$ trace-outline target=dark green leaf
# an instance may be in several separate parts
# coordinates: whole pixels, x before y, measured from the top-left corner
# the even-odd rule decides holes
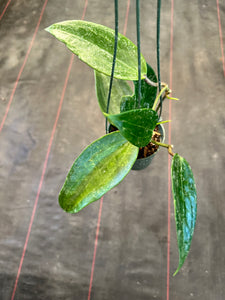
[[[79,211],[92,202],[97,200],[108,191],[121,182],[131,169],[137,157],[138,152],[138,148],[132,145],[117,131],[106,135],[97,140],[88,146],[75,161],[71,169],[68,174],[59,196],[59,201],[60,205],[66,212],[75,213]]]
[[[136,99],[135,95],[130,96],[128,95],[121,97],[120,110],[122,112],[124,112],[136,109],[137,107]]]
[[[177,269],[174,275],[179,271],[183,264],[187,256],[189,251],[194,230],[195,226],[197,210],[197,201],[196,188],[194,179],[192,171],[187,161],[182,157],[177,154],[175,154],[172,161],[171,171],[172,173],[172,189],[174,201],[175,218],[176,224],[177,237],[179,253],[179,264]]]
[[[158,121],[158,116],[156,112],[151,109],[136,109],[115,115],[104,114],[109,120],[112,124],[118,128],[120,132],[129,142],[138,147],[143,147],[148,144],[151,139],[153,132]]]
[[[145,80],[141,80],[141,97],[140,108],[152,108],[154,101],[156,97],[157,91],[157,87],[152,86],[146,83]],[[157,78],[155,74],[153,69],[147,63],[147,77],[153,82],[157,83]],[[138,81],[134,81],[135,91],[135,96],[138,106]]]
[[[152,108],[157,92],[157,87],[151,86],[144,81],[146,80],[141,80],[141,95],[140,108]],[[120,107],[120,111],[123,112],[133,109],[138,108],[139,103],[138,98],[138,81],[134,81],[135,91],[134,95],[130,96],[124,96],[121,101]],[[157,83],[157,78],[152,68],[147,64],[147,77],[152,81],[156,83]]]
[[[94,69],[109,76],[111,75],[114,47],[114,30],[104,26],[90,22],[76,20],[72,21],[66,21],[54,24],[46,29],[49,32],[59,40],[66,44],[66,46],[82,60]],[[137,80],[138,76],[137,47],[127,38],[119,33],[118,38],[118,42],[116,62],[114,77],[119,79],[128,80]],[[146,63],[144,57],[141,55],[141,78],[144,78],[147,72]]]
[[[132,91],[130,87],[125,80],[113,79],[113,86],[112,86],[110,102],[109,109],[109,114],[116,114],[120,113],[120,104],[121,98],[125,95],[133,94],[132,93]],[[107,112],[107,105],[108,95],[109,89],[110,77],[96,71],[95,72],[95,76],[96,92],[100,108],[101,108],[102,112]]]

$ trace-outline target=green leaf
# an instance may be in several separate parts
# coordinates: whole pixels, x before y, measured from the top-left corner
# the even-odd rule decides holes
[[[144,81],[146,80],[141,80],[141,95],[140,108],[152,108],[153,105],[156,97],[157,91],[157,87],[151,86]],[[138,108],[139,103],[138,96],[138,81],[134,81],[135,91],[135,93],[131,96],[124,96],[121,101],[120,107],[120,111],[123,112],[137,108]],[[147,76],[151,81],[156,82],[157,82],[157,78],[152,68],[147,64]]]
[[[148,144],[151,139],[154,130],[158,121],[158,115],[154,110],[150,109],[137,109],[114,115],[104,114],[109,120],[112,124],[118,128],[120,132],[129,142],[138,147],[143,147]]]
[[[59,201],[60,205],[66,212],[75,213],[79,211],[92,202],[97,200],[108,191],[121,182],[131,169],[138,155],[138,148],[130,144],[118,131],[105,135],[88,146],[75,161],[71,169],[68,174],[59,196]]]
[[[156,97],[157,91],[157,87],[152,86],[146,83],[145,80],[141,80],[141,99],[140,108],[152,108],[154,101]],[[147,63],[147,77],[152,81],[156,83],[157,83],[157,78],[153,69]],[[135,91],[135,95],[137,103],[138,103],[138,81],[134,81]]]
[[[130,96],[128,95],[124,96],[123,96],[121,100],[120,107],[120,112],[124,112],[136,109],[137,108],[137,104],[135,95]]]
[[[132,91],[130,87],[125,80],[113,79],[113,83],[111,93],[109,109],[109,114],[116,114],[120,113],[120,104],[121,98],[125,95],[133,94],[132,93]],[[102,112],[107,112],[107,104],[109,88],[110,81],[110,77],[96,71],[95,72],[95,81],[97,98]]]
[[[188,254],[190,247],[192,238],[194,231],[196,221],[197,209],[197,198],[195,182],[191,168],[187,161],[182,157],[177,154],[175,154],[172,161],[171,171],[172,175],[172,190],[174,201],[175,218],[176,224],[177,237],[179,253],[179,264],[177,269],[174,275],[176,275],[182,266]]]
[[[75,20],[73,21],[66,21],[54,24],[45,30],[49,32],[59,40],[66,44],[66,46],[84,62],[94,69],[109,76],[111,75],[114,47],[114,37],[115,31],[105,26],[85,21]],[[114,77],[119,79],[128,80],[138,80],[138,74],[137,47],[127,38],[120,33],[118,36],[118,42],[116,62]],[[147,72],[146,62],[143,56],[141,56],[141,78],[144,78]]]

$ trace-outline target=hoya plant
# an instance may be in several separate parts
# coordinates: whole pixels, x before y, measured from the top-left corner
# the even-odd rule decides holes
[[[106,193],[121,182],[130,171],[137,161],[145,160],[161,147],[167,148],[169,153],[172,157],[171,171],[176,227],[179,255],[179,264],[175,274],[179,271],[185,260],[189,251],[196,221],[197,202],[195,182],[192,171],[187,161],[177,153],[173,153],[172,146],[164,143],[163,138],[162,124],[169,121],[160,120],[158,112],[160,105],[165,98],[176,99],[169,96],[171,92],[167,84],[162,84],[162,88],[157,95],[157,78],[152,68],[147,63],[142,54],[138,63],[137,46],[130,40],[121,34],[117,35],[117,46],[116,61],[114,55],[115,31],[107,27],[86,21],[75,20],[57,23],[50,26],[46,30],[66,45],[69,49],[94,70],[97,98],[100,109],[111,125],[106,127],[107,133],[89,145],[74,162],[67,176],[59,195],[59,203],[63,210],[70,213],[76,213],[91,203],[99,199]],[[112,82],[112,64],[113,58],[115,61],[113,73],[113,85]],[[111,87],[111,97],[109,102],[108,92]],[[134,90],[127,81],[133,81]]]

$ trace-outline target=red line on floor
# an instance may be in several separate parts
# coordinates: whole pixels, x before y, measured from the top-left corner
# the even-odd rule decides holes
[[[46,0],[42,8],[41,12],[36,28],[32,39],[27,52],[23,63],[18,75],[15,83],[14,86],[13,90],[11,94],[10,99],[6,108],[6,110],[1,123],[0,128],[0,134],[1,132],[3,127],[9,111],[14,95],[19,81],[22,73],[26,64],[28,58],[32,48],[38,31],[43,15],[44,12],[47,4],[48,0]]]
[[[91,274],[90,279],[88,295],[88,300],[92,299],[91,298],[91,293],[93,280],[95,265],[97,249],[98,243],[98,239],[100,226],[102,210],[103,200],[103,196],[100,201],[100,203],[98,217],[96,232],[95,239],[94,250],[92,262]]]
[[[30,221],[26,238],[21,258],[16,278],[12,295],[11,300],[14,300],[15,295],[20,275],[25,255],[33,223],[36,211],[39,198],[43,183],[48,161],[56,129],[61,110],[66,90],[71,70],[74,59],[74,55],[72,53],[66,77],[64,84],[62,93],[60,101],[58,108],[56,117],[52,131],[48,146],[47,153],[45,159],[41,177],[33,209]],[[85,0],[85,4],[82,16],[83,19],[87,8],[88,0]],[[47,5],[47,0],[46,3]]]
[[[3,10],[2,14],[0,16],[0,22],[3,17],[11,1],[12,0],[9,0],[6,5],[4,9]]]
[[[223,66],[224,78],[225,76],[225,60],[224,55],[223,42],[222,31],[221,22],[220,15],[219,0],[217,0],[217,7],[218,23],[219,27],[220,43],[221,47],[222,61]]]
[[[128,19],[130,7],[130,0],[128,0],[127,3],[127,7],[126,11],[125,22],[123,31],[123,35],[126,35],[127,29]]]
[[[83,20],[86,14],[86,12],[88,4],[88,0],[85,0],[85,3],[82,16],[81,19],[82,20]]]
[[[167,248],[167,300],[169,300],[170,284],[170,250],[171,230],[171,223],[170,219],[171,213],[171,157],[168,153],[168,227]],[[170,67],[169,86],[171,90],[172,88],[172,81],[173,61],[173,30],[174,10],[174,2],[175,1],[171,0],[171,16],[170,37]],[[168,138],[168,143],[171,144],[171,123],[169,123]],[[171,103],[172,101],[170,99],[169,106],[169,118],[171,121],[172,117],[172,107]]]
[[[52,131],[48,146],[47,153],[45,159],[41,177],[34,205],[30,221],[26,238],[22,254],[15,283],[11,299],[12,300],[14,299],[16,290],[17,289],[18,281],[20,276],[21,270],[23,264],[24,258],[26,251],[31,231],[38,202],[41,190],[43,183],[49,157],[55,132],[60,114],[65,93],[68,82],[69,77],[72,65],[74,59],[74,55],[72,55],[71,58],[67,73],[60,101],[54,125]]]
[[[100,205],[98,214],[98,218],[96,231],[94,249],[92,263],[91,274],[90,278],[88,296],[88,300],[92,299],[91,298],[91,294],[93,281],[95,265],[98,242],[98,239],[100,227],[101,218],[103,202],[103,196],[100,201]],[[125,22],[123,30],[123,34],[125,35],[126,34],[128,18],[129,14],[130,2],[130,0],[128,0],[127,3],[127,8],[126,13]]]

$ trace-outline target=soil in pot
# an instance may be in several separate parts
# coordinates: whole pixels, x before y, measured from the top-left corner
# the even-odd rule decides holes
[[[154,144],[150,142],[149,144],[143,147],[139,148],[139,151],[137,159],[140,159],[145,158],[152,155],[153,154],[158,150],[159,146]],[[154,133],[152,137],[153,140],[157,142],[160,142],[161,136],[161,134],[159,130],[159,127],[158,124],[154,130]],[[118,130],[114,125],[110,124],[109,131],[110,132],[116,131]]]

